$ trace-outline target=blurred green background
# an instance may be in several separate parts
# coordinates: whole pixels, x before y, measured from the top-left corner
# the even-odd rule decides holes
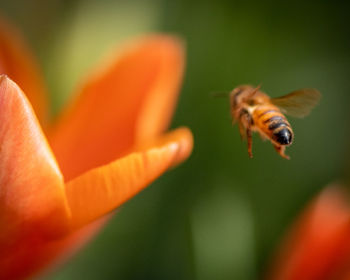
[[[53,114],[57,113],[78,83],[98,60],[115,45],[134,35],[157,31],[174,33],[184,38],[187,44],[187,68],[184,82],[172,127],[186,125],[192,129],[195,139],[195,147],[191,158],[179,167],[168,172],[135,198],[124,205],[110,223],[98,236],[63,267],[44,279],[257,279],[264,275],[272,255],[288,226],[311,198],[329,183],[346,177],[349,152],[349,94],[350,36],[348,14],[349,7],[341,1],[226,1],[222,0],[180,1],[161,0],[139,1],[64,1],[24,0],[20,1],[1,1],[1,12],[23,30],[41,64],[51,95]],[[248,159],[245,143],[241,143],[237,127],[231,127],[228,100],[211,98],[209,92],[228,90],[240,84],[261,84],[263,89],[272,96],[282,95],[298,88],[311,87],[319,89],[323,95],[320,105],[305,119],[289,119],[295,131],[295,142],[287,151],[290,161],[280,158],[268,142],[263,142],[255,135],[253,141],[254,159]]]

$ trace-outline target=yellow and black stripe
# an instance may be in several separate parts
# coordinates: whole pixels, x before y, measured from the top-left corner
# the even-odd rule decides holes
[[[278,108],[272,105],[268,106],[264,105],[265,106],[258,106],[254,111],[253,116],[255,125],[266,135],[276,142],[281,145],[291,145],[293,138],[293,132],[289,123],[286,118],[281,112]]]

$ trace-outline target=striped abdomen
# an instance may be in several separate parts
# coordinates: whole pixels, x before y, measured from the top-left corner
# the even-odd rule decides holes
[[[289,123],[285,117],[281,112],[277,106],[271,105],[260,105],[254,110],[253,115],[254,123],[258,130],[259,130],[269,138],[280,145],[291,145],[293,138],[293,132]]]

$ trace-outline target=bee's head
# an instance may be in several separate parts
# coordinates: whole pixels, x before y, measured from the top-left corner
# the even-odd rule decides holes
[[[230,96],[231,106],[235,107],[236,106],[241,103],[242,100],[246,99],[246,97],[255,89],[251,86],[247,85],[242,85],[237,87],[231,91]]]

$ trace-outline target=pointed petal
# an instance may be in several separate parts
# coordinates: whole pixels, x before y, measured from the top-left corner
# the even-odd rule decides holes
[[[0,75],[0,193],[0,252],[2,245],[13,242],[22,235],[35,231],[39,234],[52,235],[56,236],[67,230],[67,223],[69,214],[66,201],[62,176],[58,168],[54,157],[41,130],[38,122],[30,105],[22,92],[17,85],[4,75]]]
[[[12,27],[4,21],[0,19],[0,74],[6,74],[13,80],[23,89],[32,105],[37,116],[42,124],[46,124],[48,115],[48,103],[46,91],[40,74],[38,65],[36,63],[34,58],[18,32]]]
[[[184,62],[183,48],[178,39],[166,36],[150,36],[127,46],[120,56],[112,59],[107,68],[100,69],[88,79],[86,84],[81,90],[76,102],[65,111],[53,128],[49,140],[65,178],[68,181],[86,171],[109,162],[130,152],[136,144],[152,139],[166,128],[172,115],[182,75]]]
[[[113,210],[147,186],[151,182],[170,167],[186,159],[189,155],[192,149],[192,136],[190,131],[185,128],[180,128],[170,133],[155,143],[152,146],[130,154],[122,158],[104,166],[94,169],[72,180],[66,185],[66,189],[68,201],[72,214],[72,223],[75,227],[79,227],[99,218],[104,215]]]
[[[306,212],[294,227],[288,237],[282,245],[281,252],[277,257],[277,261],[274,265],[274,270],[272,276],[267,279],[295,280],[296,279],[304,280],[323,279],[342,279],[333,276],[338,275],[339,270],[343,268],[344,264],[349,263],[350,259],[350,206],[345,198],[347,195],[343,189],[333,186],[324,190],[308,208]]]

